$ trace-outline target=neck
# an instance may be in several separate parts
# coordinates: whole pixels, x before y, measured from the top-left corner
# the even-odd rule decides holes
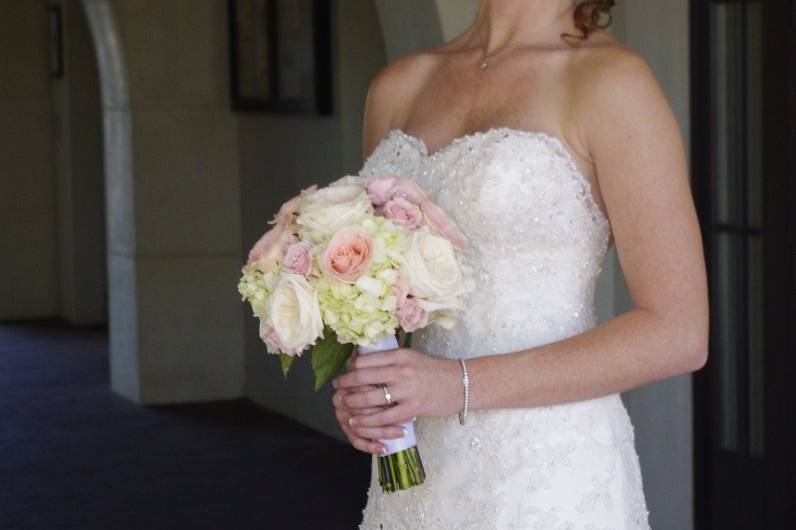
[[[574,4],[572,0],[481,0],[477,14],[470,30],[479,46],[483,46],[487,55],[508,47],[532,45],[540,41],[546,36],[552,27],[557,27],[564,23],[567,28],[572,24],[569,20],[564,21],[564,16],[573,12]]]

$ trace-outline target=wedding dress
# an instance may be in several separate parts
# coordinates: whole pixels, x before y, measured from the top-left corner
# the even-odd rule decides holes
[[[606,252],[611,227],[592,197],[590,186],[559,138],[543,132],[498,127],[460,137],[431,155],[423,141],[398,129],[391,130],[363,165],[359,176],[402,175],[415,179],[455,221],[469,243],[468,264],[475,271],[477,287],[455,327],[449,330],[434,326],[413,333],[413,347],[430,355],[467,358],[511,352],[549,343],[583,332],[597,323],[593,303],[595,283]],[[648,519],[632,425],[618,393],[586,401],[533,408],[470,411],[463,427],[456,417],[419,417],[416,423],[417,443],[428,476],[424,485],[393,493],[382,493],[374,464],[361,530],[465,529],[604,530],[649,529]]]

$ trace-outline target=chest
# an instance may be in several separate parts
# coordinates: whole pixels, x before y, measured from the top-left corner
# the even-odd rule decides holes
[[[483,131],[495,126],[506,126],[514,128],[557,131],[561,129],[567,106],[566,78],[561,67],[548,58],[536,59],[525,56],[495,63],[485,71],[470,63],[458,64],[454,61],[440,68],[415,94],[412,104],[402,122],[402,128],[426,140],[431,153],[448,143],[449,139],[458,137],[473,131]]]

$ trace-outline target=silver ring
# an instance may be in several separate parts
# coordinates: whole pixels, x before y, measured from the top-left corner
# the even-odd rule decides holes
[[[386,385],[382,384],[383,385],[379,385],[383,391],[384,392],[384,396],[387,402],[388,407],[392,405],[391,398],[392,400],[392,396],[388,390]]]

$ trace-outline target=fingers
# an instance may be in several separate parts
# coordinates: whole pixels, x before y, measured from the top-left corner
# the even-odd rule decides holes
[[[352,427],[350,428],[354,434],[364,439],[372,440],[377,439],[396,439],[403,438],[407,433],[402,426],[394,426],[378,427]]]
[[[357,369],[364,368],[369,368],[394,364],[404,359],[407,350],[403,348],[396,349],[372,353],[365,355],[358,355],[352,362],[353,367]]]
[[[357,409],[377,407],[383,407],[388,405],[384,389],[380,388],[376,388],[365,392],[347,394],[342,400],[343,406],[350,409]],[[391,403],[395,403],[399,402],[402,394],[401,387],[397,386],[394,388],[389,386],[389,391],[391,395]],[[357,410],[356,414],[361,414]]]
[[[414,417],[418,415],[414,406],[409,403],[399,403],[398,405],[380,410],[381,411],[368,415],[358,415],[350,417],[349,424],[353,427],[359,428],[364,427],[378,427],[401,424],[410,420]]]
[[[351,371],[354,370],[355,366],[354,365],[356,357],[357,359],[358,354],[356,353],[356,349],[354,349],[353,353],[350,355],[345,365],[347,369],[347,371]]]
[[[378,367],[360,369],[358,368],[335,379],[333,383],[334,387],[338,389],[349,389],[355,387],[369,385],[388,384],[396,381],[398,375],[397,371],[390,366]]]
[[[382,393],[382,400],[383,398],[383,392],[379,387],[373,386],[366,386],[362,387],[356,387],[352,389],[339,390],[332,395],[332,405],[337,409],[345,409],[347,410],[353,407],[346,404],[346,397],[377,390]],[[374,403],[372,412],[377,411],[379,406],[386,404],[384,403]],[[369,413],[364,411],[360,410],[356,413],[361,414]]]
[[[403,437],[407,434],[401,426],[371,427],[354,427],[349,424],[350,415],[343,410],[338,409],[335,413],[342,430],[351,444],[357,449],[370,454],[381,455],[386,452],[386,446],[376,440],[378,439],[394,439]]]
[[[349,429],[344,428],[343,430],[353,447],[363,452],[371,454],[380,455],[384,454],[386,451],[386,446],[378,442],[360,437]]]

